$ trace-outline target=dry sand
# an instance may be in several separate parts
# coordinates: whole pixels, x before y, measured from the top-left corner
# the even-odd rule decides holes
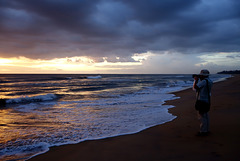
[[[136,134],[122,136],[92,141],[87,141],[72,145],[66,145],[57,147],[53,147],[46,153],[37,156],[31,159],[31,161],[114,161],[239,161],[240,137],[240,75],[235,75],[234,77],[222,82],[215,83],[212,90],[212,105],[210,113],[210,129],[211,133],[209,136],[201,137],[195,136],[199,129],[199,123],[197,117],[197,113],[194,108],[195,97],[195,93],[190,89],[175,93],[180,99],[169,101],[166,103],[176,106],[168,111],[177,116],[177,118],[170,122],[150,128]]]

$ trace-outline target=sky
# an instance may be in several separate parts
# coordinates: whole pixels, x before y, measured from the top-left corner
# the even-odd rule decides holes
[[[198,73],[202,69],[208,69],[212,74],[223,70],[240,70],[240,0],[204,0],[0,0],[0,73],[33,73],[106,74],[182,74]]]

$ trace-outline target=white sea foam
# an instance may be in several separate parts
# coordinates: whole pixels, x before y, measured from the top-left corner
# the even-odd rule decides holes
[[[45,95],[29,96],[22,96],[18,98],[15,98],[6,100],[6,102],[7,104],[20,103],[37,102],[46,101],[50,101],[55,99],[58,97],[54,94],[45,94]]]
[[[89,76],[86,78],[91,79],[101,79],[103,77],[99,75],[97,76]]]
[[[147,128],[173,120],[176,117],[168,113],[168,109],[173,106],[163,106],[163,104],[166,100],[175,99],[174,94],[167,94],[158,88],[150,87],[142,91],[131,94],[122,95],[117,98],[112,98],[95,100],[81,101],[64,101],[54,105],[45,102],[26,104],[22,105],[20,111],[31,113],[34,115],[44,116],[43,120],[50,117],[54,119],[46,122],[52,122],[54,128],[48,129],[47,133],[42,133],[38,127],[33,127],[33,130],[27,132],[30,137],[29,140],[22,141],[21,146],[18,145],[19,143],[14,142],[10,144],[9,148],[0,151],[0,154],[4,154],[5,156],[11,156],[14,152],[20,155],[39,153],[47,151],[49,147],[53,146],[80,142],[86,140],[92,140],[134,133],[141,131]],[[31,139],[31,136],[38,136],[37,138]],[[19,133],[25,133],[25,129],[21,132]],[[51,107],[51,111],[46,110]],[[11,145],[17,145],[17,148]],[[48,127],[52,125],[48,123]],[[30,141],[34,139],[34,143]],[[28,142],[32,143],[29,146]],[[59,124],[59,126],[55,125]]]
[[[66,79],[71,80],[73,78],[71,77],[66,77]]]
[[[28,145],[17,146],[13,148],[7,148],[0,150],[0,160],[7,157],[9,161],[10,160],[16,160],[17,158],[15,157],[14,157],[17,153],[19,159],[22,160],[29,159],[29,153],[32,153],[30,154],[35,155],[47,152],[49,149],[50,145],[46,143],[42,142],[39,143]],[[10,157],[13,156],[13,158]]]

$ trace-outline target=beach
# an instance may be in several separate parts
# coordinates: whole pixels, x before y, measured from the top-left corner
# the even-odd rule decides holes
[[[34,161],[48,161],[52,160],[63,161],[78,161],[76,160],[90,161],[158,161],[162,160],[167,161],[182,161],[180,160],[189,161],[224,161],[228,160],[235,161],[239,160],[239,156],[238,152],[240,141],[240,99],[240,75],[233,75],[235,76],[225,81],[214,83],[212,91],[212,104],[210,114],[210,136],[200,137],[196,136],[199,129],[199,123],[197,117],[197,113],[194,108],[195,98],[195,92],[191,89],[173,93],[181,99],[170,100],[166,104],[176,106],[173,108],[169,109],[169,112],[178,117],[172,121],[156,126],[147,129],[135,134],[126,135],[91,141],[86,141],[76,144],[51,147],[49,151],[43,154],[34,157],[29,160]]]

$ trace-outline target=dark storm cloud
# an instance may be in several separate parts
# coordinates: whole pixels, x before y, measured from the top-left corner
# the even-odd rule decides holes
[[[46,58],[78,56],[87,56],[94,57],[98,60],[102,60],[101,57],[108,57],[112,61],[131,61],[131,55],[135,53],[142,53],[148,51],[157,51],[172,50],[187,53],[201,52],[234,51],[240,52],[240,2],[237,0],[185,0],[183,1],[175,0],[77,0],[6,0],[0,0],[0,57],[23,56],[34,58]],[[116,56],[121,58],[114,60]]]

